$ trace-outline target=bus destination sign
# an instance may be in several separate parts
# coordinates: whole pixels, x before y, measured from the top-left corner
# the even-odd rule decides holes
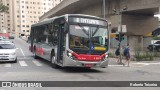
[[[105,21],[93,19],[87,18],[70,18],[69,20],[70,22],[81,23],[87,24],[100,25],[104,26],[108,24],[105,22]]]

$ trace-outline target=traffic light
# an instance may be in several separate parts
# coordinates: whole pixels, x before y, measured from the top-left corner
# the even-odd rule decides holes
[[[120,34],[120,40],[123,41],[124,39],[125,34]]]
[[[120,39],[119,38],[119,34],[116,34],[116,38],[115,38],[118,42]]]
[[[123,42],[125,34],[116,34],[116,39],[115,37],[116,40],[121,42],[122,40]]]

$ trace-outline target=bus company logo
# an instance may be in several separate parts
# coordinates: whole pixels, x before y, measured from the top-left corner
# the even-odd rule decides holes
[[[11,84],[11,82],[2,82],[2,87],[12,87]]]

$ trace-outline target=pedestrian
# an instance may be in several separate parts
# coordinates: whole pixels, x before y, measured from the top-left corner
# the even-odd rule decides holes
[[[124,52],[123,53],[126,59],[124,63],[125,66],[128,61],[128,68],[130,65],[130,56],[131,58],[129,45],[128,43],[127,45],[124,49]]]
[[[120,62],[120,48],[118,47],[115,52],[115,54],[118,58],[117,62],[116,60],[117,64]]]

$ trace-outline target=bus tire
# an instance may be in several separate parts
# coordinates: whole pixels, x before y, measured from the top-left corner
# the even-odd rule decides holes
[[[54,68],[58,68],[58,66],[59,65],[55,64],[56,58],[54,54],[52,55],[51,56],[51,61],[50,59],[51,63],[51,66]]]
[[[36,49],[35,51],[34,49],[33,54],[34,59],[37,59],[38,57],[36,54]]]

